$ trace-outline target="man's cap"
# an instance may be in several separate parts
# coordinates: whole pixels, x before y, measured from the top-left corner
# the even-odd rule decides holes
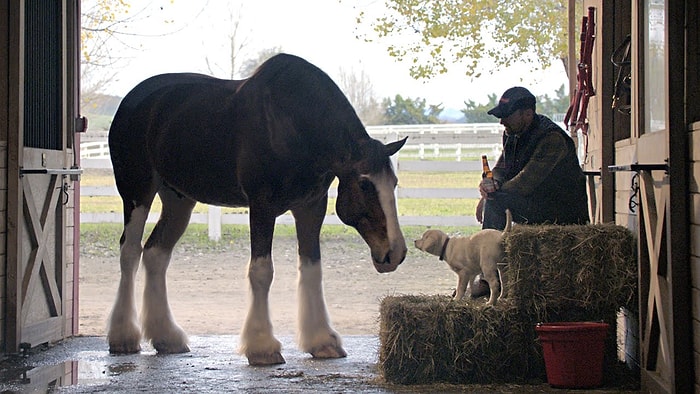
[[[523,87],[516,86],[505,91],[501,97],[497,106],[487,112],[490,115],[492,115],[498,118],[502,118],[507,117],[519,109],[523,109],[530,108],[535,109],[536,99],[534,95],[527,89]]]

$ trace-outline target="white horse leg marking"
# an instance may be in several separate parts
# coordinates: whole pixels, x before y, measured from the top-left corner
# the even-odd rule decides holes
[[[262,257],[252,258],[248,266],[248,276],[250,288],[250,294],[249,309],[241,335],[240,353],[246,356],[250,365],[263,365],[280,364],[286,362],[281,354],[281,343],[274,337],[269,312],[269,292],[274,274],[273,264],[271,255]]]
[[[108,340],[111,353],[132,353],[140,351],[141,330],[138,321],[134,290],[134,283],[142,252],[141,242],[144,228],[148,213],[147,208],[140,206],[133,210],[129,221],[124,230],[124,241],[120,249],[120,257],[121,277],[115,302],[110,316],[108,332]]]
[[[187,336],[183,329],[175,322],[170,309],[167,296],[166,274],[172,251],[157,247],[151,247],[144,250],[143,255],[143,261],[146,274],[145,279],[142,314],[144,337],[150,339],[155,349],[160,353],[178,353],[189,352]]]
[[[322,280],[322,266],[321,261],[313,261],[305,257],[300,256],[298,266],[298,344],[301,350],[309,353],[318,358],[334,358],[345,357],[347,354],[342,347],[341,337],[331,327],[324,298]]]

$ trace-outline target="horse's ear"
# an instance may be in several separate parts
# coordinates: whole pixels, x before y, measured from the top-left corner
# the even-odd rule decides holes
[[[393,142],[385,145],[384,148],[385,153],[387,156],[391,156],[397,152],[403,147],[406,142],[408,138],[409,137],[405,137],[404,139]]]

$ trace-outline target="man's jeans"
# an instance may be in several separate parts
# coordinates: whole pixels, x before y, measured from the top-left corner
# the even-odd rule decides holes
[[[572,219],[560,217],[563,212],[557,212],[555,204],[545,201],[535,201],[532,199],[515,194],[498,191],[491,193],[485,202],[483,216],[483,229],[491,229],[504,230],[506,223],[506,209],[510,209],[514,222],[519,223],[539,224],[540,223],[556,223],[563,224],[572,223]],[[574,218],[573,222],[577,222]]]

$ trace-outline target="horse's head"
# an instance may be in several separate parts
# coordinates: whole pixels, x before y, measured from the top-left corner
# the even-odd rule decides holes
[[[385,145],[376,140],[370,139],[359,146],[361,160],[353,162],[351,168],[345,168],[339,176],[338,196],[336,202],[336,212],[343,223],[354,227],[370,247],[372,259],[377,271],[382,273],[394,271],[405,258],[407,250],[406,244],[398,222],[397,208],[394,191],[397,184],[397,178],[393,170],[389,157],[398,151],[404,144],[406,139]]]

